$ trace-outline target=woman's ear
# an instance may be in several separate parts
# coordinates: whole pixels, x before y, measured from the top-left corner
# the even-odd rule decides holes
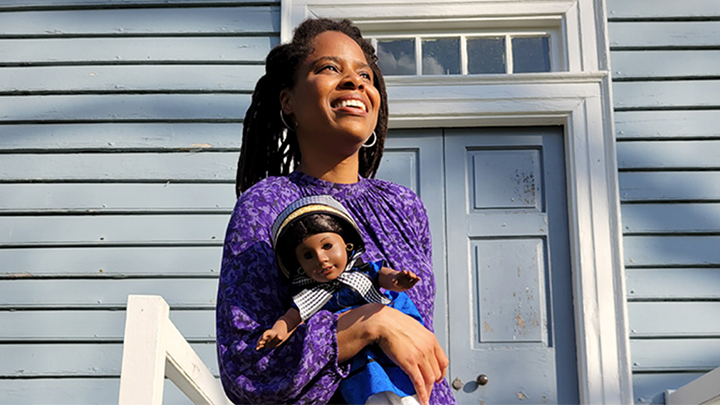
[[[280,103],[282,111],[286,115],[292,115],[293,113],[291,98],[290,90],[286,88],[286,89],[281,90],[279,98]]]

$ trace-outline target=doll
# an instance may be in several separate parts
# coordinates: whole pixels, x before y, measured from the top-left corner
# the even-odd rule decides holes
[[[273,327],[263,332],[257,343],[257,350],[274,348],[288,339],[297,326],[321,309],[333,312],[341,312],[364,303],[380,303],[389,305],[411,316],[422,323],[422,318],[412,302],[404,292],[413,287],[420,279],[416,274],[409,270],[397,271],[381,265],[383,261],[364,263],[359,258],[365,250],[364,243],[356,224],[342,205],[329,195],[304,197],[289,205],[278,217],[272,226],[273,246],[279,267],[292,283],[293,304],[290,309],[276,321]],[[350,375],[340,384],[340,389],[347,403],[366,403],[374,394],[391,392],[401,398],[409,399],[412,404],[414,389],[408,377],[382,353],[376,345],[370,345],[352,358]],[[388,291],[381,294],[379,287]]]

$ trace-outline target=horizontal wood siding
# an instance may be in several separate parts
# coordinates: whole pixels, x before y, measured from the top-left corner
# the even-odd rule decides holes
[[[269,50],[279,42],[280,2],[237,0],[3,0],[0,4],[0,360],[0,403],[24,404],[117,403],[127,294],[161,294],[171,305],[171,318],[216,375],[214,308],[222,246],[227,220],[235,200],[233,182],[245,111]],[[178,389],[167,383],[165,404],[190,403]]]
[[[715,0],[607,0],[612,70],[620,186],[635,403],[664,403],[664,390],[677,388],[720,365],[720,223],[720,63],[720,3]]]

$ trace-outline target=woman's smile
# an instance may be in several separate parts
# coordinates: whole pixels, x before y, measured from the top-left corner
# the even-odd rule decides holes
[[[335,100],[330,106],[336,111],[354,115],[366,116],[368,112],[368,103],[366,100],[366,98],[359,95],[351,95],[342,96]]]

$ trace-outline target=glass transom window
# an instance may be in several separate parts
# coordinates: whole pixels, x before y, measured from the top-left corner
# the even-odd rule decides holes
[[[372,38],[378,57],[378,63],[385,76],[429,75],[508,74],[549,72],[562,69],[558,66],[553,66],[552,37],[548,32],[486,34],[402,35],[377,35]]]

